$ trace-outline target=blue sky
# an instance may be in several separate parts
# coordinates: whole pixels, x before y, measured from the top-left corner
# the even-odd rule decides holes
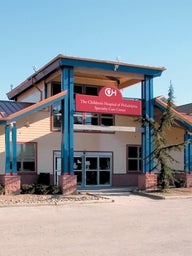
[[[131,64],[139,64],[151,66],[164,67],[167,69],[160,78],[154,79],[154,96],[162,95],[166,95],[171,81],[174,88],[174,93],[176,104],[180,105],[192,102],[192,97],[191,88],[192,84],[190,75],[192,72],[192,35],[191,31],[192,25],[192,0],[186,0],[179,1],[171,0],[163,0],[159,1],[149,0],[49,0],[34,0],[30,1],[22,0],[0,0],[0,30],[1,34],[0,55],[0,99],[7,99],[6,94],[10,89],[11,85],[15,87],[33,73],[32,67],[35,65],[40,68],[57,55],[61,53],[65,55],[98,59],[109,60],[115,60],[118,55],[120,60]],[[140,95],[140,86],[136,86],[126,91],[126,96],[137,97]]]

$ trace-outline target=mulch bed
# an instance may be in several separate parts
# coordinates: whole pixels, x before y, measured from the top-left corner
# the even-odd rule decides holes
[[[36,195],[30,194],[10,195],[0,195],[0,207],[21,206],[30,206],[51,205],[62,205],[68,203],[73,203],[80,202],[78,203],[85,202],[104,202],[110,199],[103,197],[91,194],[86,194],[88,193],[83,194],[79,193],[80,194],[67,196],[63,195]]]

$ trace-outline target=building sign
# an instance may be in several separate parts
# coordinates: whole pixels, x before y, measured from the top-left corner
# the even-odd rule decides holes
[[[90,112],[103,113],[112,114],[129,115],[133,115],[140,116],[141,114],[141,100],[137,99],[123,99],[121,93],[117,88],[111,87],[103,87],[100,91],[98,96],[85,95],[81,94],[76,94],[76,111],[83,112]]]

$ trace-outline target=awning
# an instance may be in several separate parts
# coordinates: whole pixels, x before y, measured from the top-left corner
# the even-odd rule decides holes
[[[41,101],[23,109],[14,113],[9,115],[8,117],[4,117],[0,118],[0,124],[10,124],[10,123],[18,120],[36,112],[51,105],[52,105],[57,102],[63,100],[65,96],[67,93],[67,91],[65,90],[55,95]]]

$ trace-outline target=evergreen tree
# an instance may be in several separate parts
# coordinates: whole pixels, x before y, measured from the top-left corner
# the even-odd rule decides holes
[[[143,119],[143,124],[146,125],[147,123],[151,125],[153,129],[153,135],[154,149],[152,153],[153,154],[148,157],[151,158],[155,161],[155,165],[152,171],[155,169],[159,169],[159,174],[158,181],[159,185],[162,189],[163,190],[167,190],[169,187],[170,181],[174,182],[176,180],[175,179],[174,175],[175,171],[171,166],[174,162],[178,161],[172,157],[171,154],[172,151],[180,151],[184,147],[185,143],[176,144],[168,145],[167,140],[167,131],[171,129],[171,128],[175,123],[175,116],[172,110],[173,110],[174,106],[174,102],[173,100],[174,98],[173,93],[174,91],[172,86],[171,83],[168,92],[168,98],[166,104],[166,108],[163,113],[161,117],[158,121]]]

